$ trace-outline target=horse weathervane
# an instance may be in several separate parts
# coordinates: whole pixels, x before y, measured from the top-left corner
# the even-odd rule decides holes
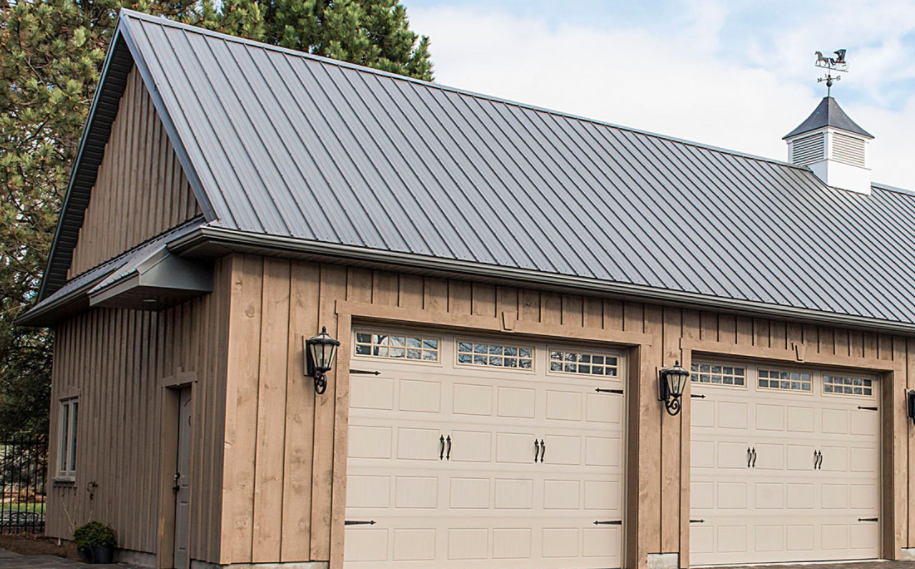
[[[817,79],[818,83],[825,81],[827,86],[827,96],[830,96],[833,83],[840,80],[841,76],[832,73],[843,73],[848,71],[848,64],[845,58],[847,49],[841,49],[834,52],[836,57],[825,57],[821,51],[815,51],[816,59],[815,66],[826,69],[827,71],[825,76]]]

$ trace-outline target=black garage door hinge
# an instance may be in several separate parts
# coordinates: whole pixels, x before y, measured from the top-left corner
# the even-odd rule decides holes
[[[690,394],[690,397],[693,398],[706,398],[706,395],[698,394]]]
[[[624,394],[623,393],[625,392],[621,389],[607,389],[597,388],[594,390],[598,393]]]
[[[878,522],[879,520],[879,518],[875,517],[873,518],[858,518],[858,521],[861,522]]]
[[[689,519],[690,523],[705,523],[705,520],[703,519]]]
[[[351,374],[360,374],[377,375],[375,376],[380,375],[380,371],[361,370],[357,369],[350,369],[349,372]]]
[[[345,520],[344,524],[345,526],[362,525],[375,525],[377,522],[373,520],[365,521]]]
[[[594,521],[594,525],[622,525],[622,521],[620,520],[609,520],[605,521]]]
[[[860,410],[867,410],[874,411],[878,411],[878,407],[864,406],[858,406],[857,408]]]

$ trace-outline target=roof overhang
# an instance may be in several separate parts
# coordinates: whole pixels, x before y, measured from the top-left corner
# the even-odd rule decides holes
[[[767,317],[799,322],[890,333],[915,334],[915,324],[738,299],[719,297],[688,292],[566,275],[405,253],[380,250],[240,231],[206,224],[173,240],[168,245],[169,250],[183,257],[201,259],[211,259],[233,253],[241,253],[342,264],[450,278],[461,278],[521,287],[534,287],[568,293],[611,296],[615,298],[703,310],[707,309],[754,317]]]

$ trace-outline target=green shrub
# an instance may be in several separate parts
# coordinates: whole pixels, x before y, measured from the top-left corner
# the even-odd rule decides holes
[[[92,547],[111,546],[115,546],[117,541],[116,532],[109,526],[96,521],[92,521],[76,529],[73,533],[73,538],[78,550],[83,551],[89,551]]]

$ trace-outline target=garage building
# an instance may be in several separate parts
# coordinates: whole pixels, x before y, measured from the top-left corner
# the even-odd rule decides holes
[[[563,114],[222,35],[124,10],[82,140],[38,302],[20,321],[55,329],[48,534],[68,540],[74,526],[96,518],[118,530],[120,559],[158,567],[536,569],[635,568],[915,557],[915,516],[906,399],[915,360],[915,194],[870,181],[868,134],[829,97],[786,139],[790,160],[781,162]],[[340,344],[323,393],[309,369],[305,346],[323,329]],[[659,401],[660,387],[678,365],[691,373],[681,398]]]

